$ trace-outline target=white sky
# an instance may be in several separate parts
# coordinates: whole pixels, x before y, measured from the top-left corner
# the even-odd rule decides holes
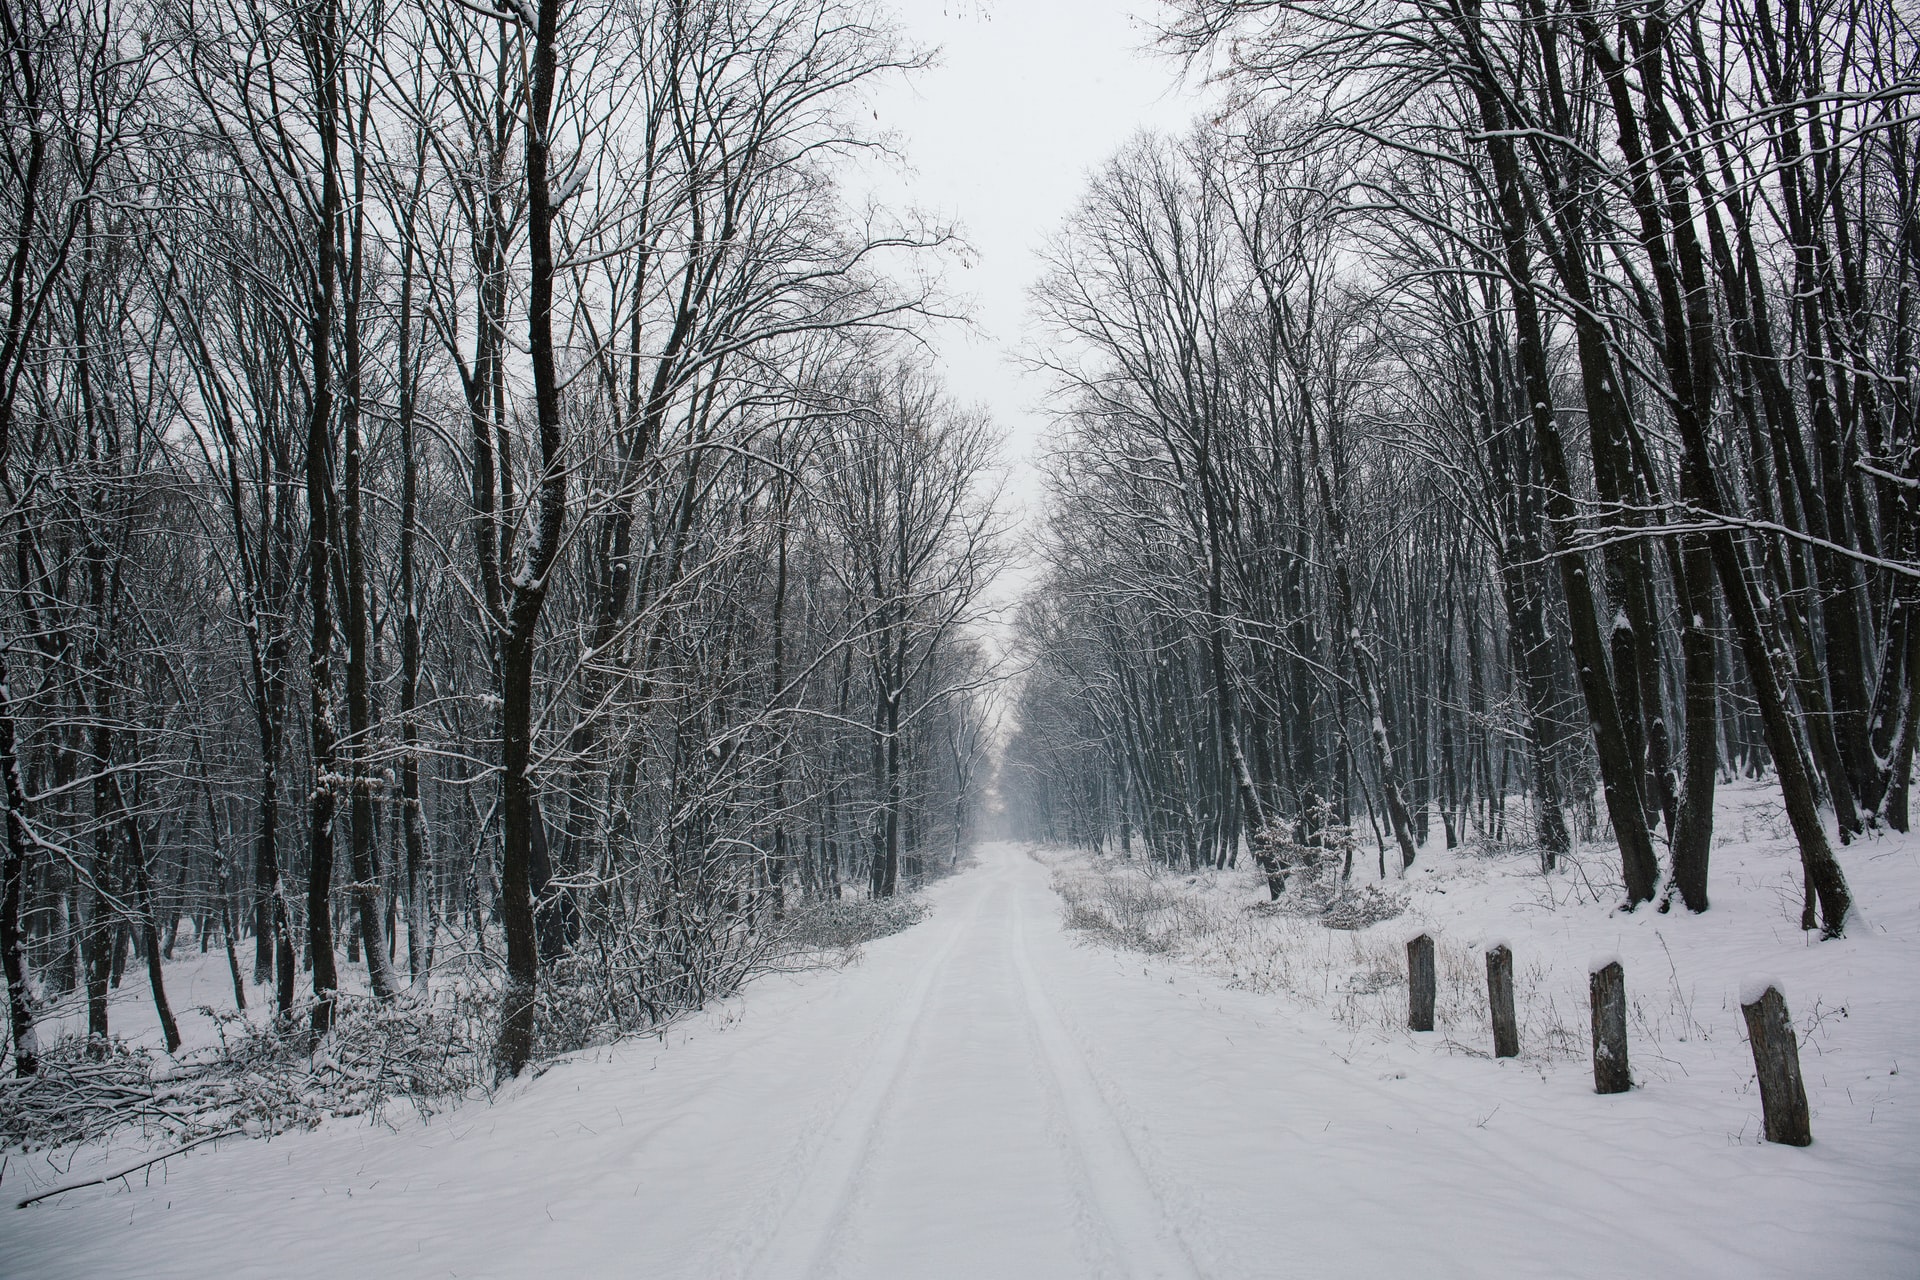
[[[910,170],[877,183],[876,194],[957,222],[974,255],[948,272],[947,287],[970,303],[974,329],[946,325],[933,339],[951,393],[959,402],[984,404],[1008,438],[1009,500],[1029,507],[1037,493],[1029,460],[1045,421],[1039,409],[1045,387],[1011,363],[1026,328],[1027,290],[1038,272],[1037,249],[1073,210],[1090,172],[1142,128],[1183,132],[1202,104],[1193,86],[1182,84],[1176,62],[1149,48],[1151,33],[1138,14],[1153,15],[1155,0],[883,0],[897,13],[905,37],[919,48],[939,50],[936,65],[905,80],[896,79],[869,100],[877,127],[897,136]]]

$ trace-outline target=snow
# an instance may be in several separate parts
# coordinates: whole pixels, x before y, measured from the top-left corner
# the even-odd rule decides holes
[[[1587,970],[1589,974],[1598,974],[1610,966],[1620,963],[1624,969],[1624,963],[1620,952],[1616,951],[1596,951],[1590,955],[1587,964]]]
[[[977,867],[928,891],[932,916],[844,969],[768,979],[662,1036],[583,1055],[437,1119],[331,1120],[314,1131],[215,1143],[120,1181],[0,1214],[0,1275],[284,1276],[365,1274],[925,1277],[1527,1275],[1913,1276],[1920,1256],[1920,1108],[1897,1064],[1920,1056],[1920,841],[1860,841],[1841,854],[1857,891],[1877,908],[1873,934],[1812,943],[1795,928],[1798,877],[1773,806],[1731,787],[1755,834],[1716,848],[1713,911],[1623,916],[1568,870],[1543,878],[1522,860],[1422,850],[1405,917],[1353,936],[1246,910],[1257,884],[1249,871],[1206,873],[1180,891],[1318,956],[1330,984],[1364,945],[1391,951],[1417,923],[1440,944],[1440,1036],[1406,1033],[1404,984],[1377,992],[1385,1022],[1341,1013],[1363,996],[1308,997],[1317,969],[1292,992],[1224,979],[1245,950],[1164,960],[1113,949],[1064,928],[1048,867],[1019,845],[982,846]],[[1765,969],[1792,979],[1816,1144],[1804,1150],[1759,1143],[1759,1098],[1733,995],[1741,974]],[[1548,1005],[1584,1037],[1585,985],[1567,966],[1611,945],[1627,966],[1635,1091],[1597,1097],[1584,1053],[1554,1049]],[[1449,964],[1498,927],[1515,942],[1524,1057],[1498,1064],[1485,1053],[1486,1028],[1448,985]],[[0,1175],[0,1200],[127,1166],[144,1150],[133,1140],[48,1159],[15,1155]],[[1587,848],[1584,875],[1604,876],[1599,850]]]
[[[1749,977],[1742,982],[1739,994],[1739,1001],[1742,1007],[1760,1002],[1770,988],[1779,992],[1784,1000],[1787,994],[1787,988],[1783,981],[1771,975],[1758,975]]]

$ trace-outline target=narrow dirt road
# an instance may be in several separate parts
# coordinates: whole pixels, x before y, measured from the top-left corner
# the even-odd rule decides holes
[[[1645,1122],[1637,1095],[1596,1099],[1573,1071],[1547,1075],[1385,1038],[1357,1038],[1318,1015],[1078,940],[1063,929],[1047,870],[1016,846],[984,846],[977,866],[932,890],[933,916],[843,971],[772,979],[670,1035],[562,1065],[486,1104],[392,1131],[345,1119],[309,1133],[205,1149],[130,1181],[73,1193],[24,1212],[0,1208],[0,1276],[434,1276],[913,1277],[1244,1276],[1713,1275],[1870,1274],[1893,1242],[1853,1233],[1828,1213],[1825,1239],[1759,1208],[1784,1178],[1821,1205],[1882,1222],[1902,1187],[1841,1184],[1773,1149],[1727,1145],[1716,1118],[1687,1133]],[[64,1176],[15,1161],[0,1187],[8,1202]],[[1713,1179],[1666,1160],[1675,1142],[1715,1151]]]

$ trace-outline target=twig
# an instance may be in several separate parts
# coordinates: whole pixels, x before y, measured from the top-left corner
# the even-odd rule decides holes
[[[185,1152],[205,1143],[242,1133],[241,1129],[233,1128],[202,1136],[172,1150],[153,1157],[116,1172],[54,1188],[23,1199],[18,1202],[17,1208],[23,1209],[39,1201],[74,1190],[113,1181]]]

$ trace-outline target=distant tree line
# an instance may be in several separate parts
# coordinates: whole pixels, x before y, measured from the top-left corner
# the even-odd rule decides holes
[[[514,1074],[533,1056],[541,1001],[600,1001],[618,1026],[641,1025],[724,991],[750,941],[802,898],[892,894],[931,859],[947,860],[971,827],[986,738],[978,693],[991,673],[967,632],[996,556],[991,427],[946,398],[907,340],[939,310],[920,266],[950,232],[853,204],[836,184],[843,162],[874,144],[852,111],[864,85],[921,64],[863,5],[830,0],[481,0],[418,5],[361,0],[24,0],[5,9],[0,182],[0,769],[7,821],[0,925],[15,1069],[35,1069],[35,1019],[51,1000],[84,989],[90,1033],[105,1050],[109,990],[137,955],[174,1046],[162,965],[184,920],[230,950],[236,1000],[268,981],[282,1026],[319,1037],[337,1016],[344,965],[363,966],[371,1000],[419,999],[448,955],[495,975],[498,1066]]]
[[[1920,731],[1920,442],[1915,422],[1920,265],[1920,48],[1910,11],[1887,0],[1332,0],[1180,0],[1162,34],[1172,49],[1224,86],[1225,106],[1182,139],[1142,138],[1101,169],[1055,245],[1038,300],[1063,405],[1045,578],[1022,622],[1034,665],[1021,693],[1002,786],[1036,834],[1128,846],[1186,866],[1257,858],[1275,893],[1330,827],[1371,826],[1383,874],[1412,862],[1437,819],[1450,846],[1476,832],[1534,845],[1549,868],[1577,840],[1611,832],[1626,900],[1707,908],[1715,785],[1742,773],[1776,776],[1806,876],[1805,927],[1841,932],[1851,900],[1832,842],[1908,823],[1915,732]]]

